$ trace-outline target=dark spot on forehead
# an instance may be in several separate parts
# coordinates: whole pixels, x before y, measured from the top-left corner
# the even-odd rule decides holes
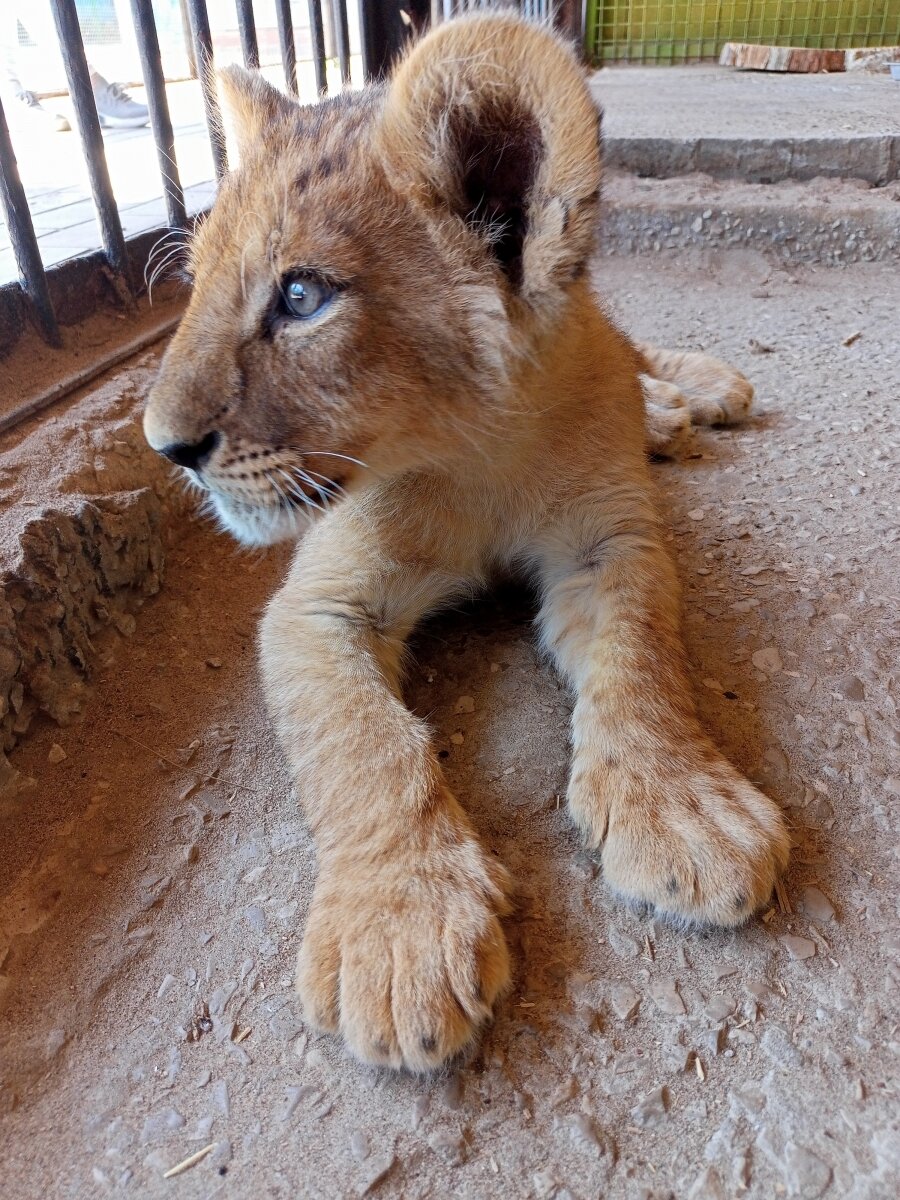
[[[308,188],[310,180],[310,172],[307,170],[302,170],[295,179],[295,187],[297,191],[304,192]]]

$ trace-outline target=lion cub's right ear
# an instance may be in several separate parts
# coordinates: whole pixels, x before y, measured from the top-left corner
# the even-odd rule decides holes
[[[267,82],[259,72],[230,64],[217,73],[223,121],[230,163],[247,158],[251,150],[258,147],[275,126],[296,117],[299,107],[296,101]]]
[[[417,44],[399,64],[390,81],[377,137],[382,158],[396,186],[422,205],[461,222],[489,251],[508,282],[509,289],[536,313],[552,313],[565,296],[567,286],[584,272],[595,241],[600,182],[599,114],[591,98],[584,72],[568,46],[549,32],[509,13],[465,17],[440,26]]]

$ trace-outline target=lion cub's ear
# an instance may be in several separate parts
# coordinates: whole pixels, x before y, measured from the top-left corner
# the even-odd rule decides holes
[[[230,64],[217,73],[224,126],[229,150],[229,160],[246,158],[251,148],[257,147],[274,126],[292,118],[296,115],[299,105],[288,96],[269,84],[259,72]]]
[[[487,243],[515,293],[537,309],[556,305],[569,282],[582,273],[594,244],[600,182],[599,115],[574,54],[553,35],[510,14],[466,18],[443,25],[416,45],[398,67],[391,80],[378,133],[380,151],[395,185],[433,209],[449,211]]]

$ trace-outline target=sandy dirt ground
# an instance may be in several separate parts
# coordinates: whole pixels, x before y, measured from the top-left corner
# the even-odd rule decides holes
[[[531,598],[515,585],[430,623],[417,638],[408,699],[430,718],[449,779],[483,836],[517,878],[516,913],[507,921],[517,985],[470,1060],[434,1079],[377,1073],[350,1061],[334,1039],[305,1030],[291,980],[315,871],[314,855],[260,701],[253,641],[258,615],[288,562],[284,550],[248,556],[198,522],[172,549],[164,591],[141,611],[134,636],[105,643],[93,699],[81,724],[41,729],[11,757],[38,785],[0,813],[0,1190],[10,1200],[130,1195],[141,1197],[500,1197],[722,1200],[737,1196],[894,1200],[900,1180],[897,835],[900,790],[898,300],[897,272],[878,266],[786,273],[753,253],[603,260],[597,282],[626,327],[667,345],[715,350],[741,366],[758,385],[758,410],[742,429],[699,435],[690,458],[654,468],[684,586],[686,633],[702,717],[728,755],[784,805],[796,846],[781,898],[743,931],[686,935],[626,911],[606,894],[597,860],[580,848],[564,810],[570,699],[533,647]],[[211,1145],[205,1157],[169,1180],[163,1173]]]

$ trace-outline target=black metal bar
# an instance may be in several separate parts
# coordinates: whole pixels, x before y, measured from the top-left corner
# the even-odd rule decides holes
[[[0,197],[23,289],[31,303],[41,334],[53,346],[60,346],[60,335],[25,191],[21,179],[2,104],[0,99]]]
[[[327,92],[326,61],[325,56],[324,33],[321,5],[321,0],[308,0],[308,4],[313,60],[315,72],[317,94],[323,97]]]
[[[175,155],[174,134],[169,112],[157,32],[151,0],[131,0],[131,9],[135,26],[148,107],[159,163],[168,220],[171,226],[183,226],[186,222],[186,208]]]
[[[276,15],[281,55],[286,84],[292,94],[297,95],[298,91],[296,68],[296,51],[292,18],[290,6],[290,0],[275,0]]]
[[[74,0],[50,0],[72,102],[74,109],[105,254],[113,273],[125,286],[126,294],[132,294],[130,266],[121,224],[110,179],[101,129]]]
[[[346,0],[333,0],[333,7],[335,34],[342,84],[350,83],[350,43]]]
[[[227,170],[227,162],[224,135],[215,87],[212,42],[209,20],[205,0],[186,0],[190,22],[197,68],[200,81],[207,127],[216,177],[221,178]]]
[[[260,62],[257,36],[253,8],[253,0],[236,0],[237,17],[244,64],[247,68],[258,68]]]
[[[367,81],[383,78],[400,52],[409,34],[400,16],[401,0],[359,0],[360,27],[364,76]]]

